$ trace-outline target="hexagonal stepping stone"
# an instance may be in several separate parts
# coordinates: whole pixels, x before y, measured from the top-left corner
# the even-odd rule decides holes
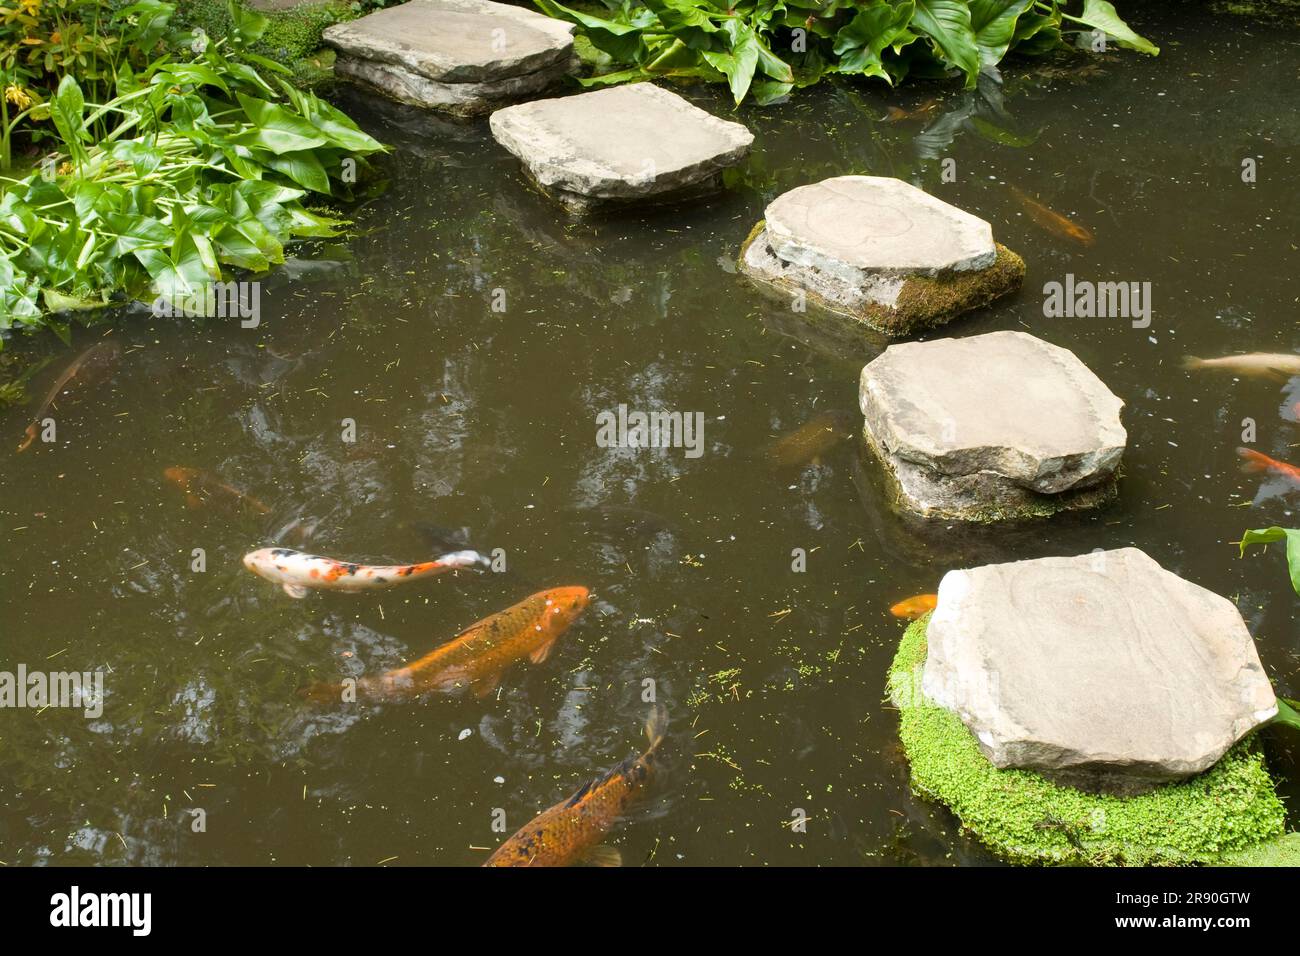
[[[573,48],[573,25],[520,7],[484,0],[412,0],[324,30],[323,40],[339,51],[334,70],[401,102],[466,116],[477,115],[547,90],[576,66]]]
[[[1241,615],[1231,602],[1164,569],[1139,549],[1126,548],[1071,557],[1052,557],[949,572],[940,583],[937,607],[927,626],[928,653],[921,682],[925,695],[958,715],[995,767],[1038,770],[1056,782],[1086,790],[1130,794],[1207,770],[1235,743],[1277,713],[1276,699]]]
[[[753,136],[744,125],[716,118],[673,92],[643,82],[597,90],[567,97],[540,100],[501,109],[489,118],[493,137],[521,160],[528,174],[544,191],[576,210],[628,203],[679,201],[706,195],[721,188],[721,171],[739,162],[752,144]]]
[[[984,305],[1018,287],[1025,273],[1023,260],[993,240],[990,224],[900,180],[885,177],[843,176],[796,188],[774,199],[742,248],[738,264],[745,273],[792,296],[801,295],[832,311],[849,316],[889,335],[904,335],[945,323],[959,314]]]
[[[921,516],[986,521],[1045,515],[1099,504],[1114,493],[1116,471],[1126,444],[1126,433],[1119,419],[1123,403],[1073,353],[1022,332],[1002,331],[977,336],[892,345],[862,369],[859,397],[867,439],[895,483],[898,505]]]

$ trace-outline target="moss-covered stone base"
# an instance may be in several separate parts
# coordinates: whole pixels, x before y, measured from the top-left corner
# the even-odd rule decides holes
[[[1113,502],[1118,495],[1120,469],[1095,484],[1055,494],[1038,493],[986,471],[959,477],[945,476],[889,455],[875,439],[869,428],[863,427],[863,441],[870,454],[880,462],[890,491],[891,508],[929,520],[957,521],[986,524],[1039,520],[1063,513],[1098,508]]]
[[[766,242],[765,221],[759,221],[741,246],[738,262],[740,270],[755,279],[769,284],[793,297],[800,294],[818,307],[850,317],[881,333],[895,337],[913,334],[943,325],[962,313],[982,307],[1019,287],[1025,275],[1025,263],[1016,253],[997,243],[994,264],[982,270],[944,273],[931,277],[915,276],[906,279],[892,306],[874,301],[860,290],[846,286],[843,281],[813,269],[791,265],[780,260],[772,253]]]
[[[1089,794],[1054,784],[1033,771],[997,769],[984,757],[972,735],[953,712],[935,705],[921,693],[921,674],[927,651],[926,634],[928,616],[908,626],[888,675],[889,694],[901,715],[900,737],[911,766],[911,784],[918,793],[947,805],[970,832],[1004,860],[1023,864],[1150,865],[1291,865],[1300,859],[1300,848],[1285,832],[1284,810],[1260,751],[1249,737],[1236,745],[1211,769],[1191,779],[1130,798]]]

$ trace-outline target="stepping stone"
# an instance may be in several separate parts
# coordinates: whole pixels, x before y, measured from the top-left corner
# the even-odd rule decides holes
[[[927,626],[928,651],[921,686],[928,698],[959,715],[995,767],[1038,770],[1056,782],[1080,789],[1127,795],[1194,775],[1213,766],[1231,745],[1278,713],[1275,696],[1242,618],[1233,603],[1164,569],[1139,549],[1127,548],[1069,557],[1054,557],[951,571],[940,582],[937,606]]]
[[[891,345],[861,371],[859,402],[865,418],[865,436],[895,484],[898,506],[922,516],[986,522],[1051,514],[1100,504],[1114,493],[1116,473],[1127,439],[1119,417],[1123,403],[1071,352],[1019,331],[1000,331],[977,336]]]
[[[334,70],[401,102],[466,116],[479,115],[547,90],[577,65],[573,50],[573,25],[519,7],[485,0],[411,0],[349,22],[326,28],[322,40],[339,51]]]
[[[644,81],[560,98],[540,100],[501,109],[490,116],[490,128],[496,140],[522,161],[529,175],[543,190],[575,210],[633,203],[678,201],[699,197],[720,189],[722,171],[742,160],[754,138],[744,125],[716,118],[676,94]]]
[[[984,305],[1020,286],[1025,270],[1022,259],[994,241],[989,224],[902,181],[887,177],[843,176],[796,188],[774,199],[742,248],[739,261],[742,271],[790,296],[801,295],[822,307],[853,318],[885,334],[900,336],[944,324],[959,314]]]

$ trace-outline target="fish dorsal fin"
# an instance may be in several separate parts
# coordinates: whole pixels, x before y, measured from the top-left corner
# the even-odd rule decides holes
[[[587,865],[597,867],[621,867],[623,862],[621,852],[616,848],[604,845],[597,845],[587,850],[583,856],[582,861]]]
[[[534,664],[540,664],[547,660],[555,643],[555,638],[552,638],[534,650],[529,656],[530,661]]]

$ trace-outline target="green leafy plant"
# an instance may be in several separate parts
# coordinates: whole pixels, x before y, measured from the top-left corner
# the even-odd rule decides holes
[[[893,85],[909,75],[931,77],[959,74],[970,89],[982,68],[1000,62],[1012,50],[1033,56],[1061,47],[1068,32],[1100,31],[1122,46],[1156,55],[1159,49],[1127,27],[1108,0],[1082,0],[1078,13],[1070,13],[1056,0],[742,0],[729,7],[713,0],[604,0],[605,16],[551,0],[533,0],[545,14],[577,23],[598,71],[584,85],[603,85],[662,76],[727,82],[737,105],[751,95],[760,103],[770,102],[830,74],[877,77]]]
[[[283,66],[246,50],[265,26],[264,18],[231,5],[233,29],[223,39],[199,45],[192,58],[160,57],[138,72],[122,65],[115,79],[115,96],[103,103],[90,102],[74,77],[65,75],[47,106],[60,148],[36,172],[9,182],[0,197],[0,327],[52,327],[47,313],[105,305],[121,294],[186,303],[206,301],[205,293],[231,266],[259,272],[284,259],[284,243],[296,237],[333,236],[340,222],[303,205],[309,191],[329,195],[344,181],[343,171],[383,148],[334,107],[282,80]]]
[[[1243,533],[1240,543],[1240,554],[1244,555],[1248,546],[1256,544],[1266,544],[1279,541],[1285,541],[1287,562],[1292,588],[1300,596],[1300,529],[1288,529],[1276,526],[1262,529],[1250,530]],[[1300,730],[1300,702],[1284,698],[1277,697],[1279,712],[1272,722],[1289,726]]]

